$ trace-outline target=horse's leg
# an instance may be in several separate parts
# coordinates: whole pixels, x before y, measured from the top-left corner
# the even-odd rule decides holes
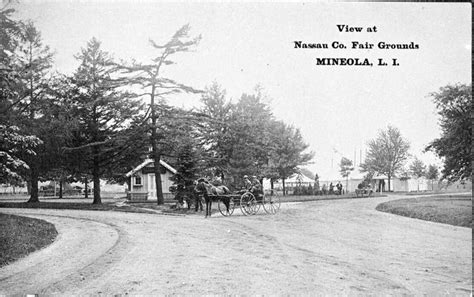
[[[227,213],[229,213],[230,201],[231,198],[229,197],[227,197],[223,199],[224,205],[225,203]]]
[[[210,215],[210,197],[205,197],[206,209],[206,214],[205,216],[207,219],[208,215]]]
[[[211,216],[212,208],[212,199],[213,198],[209,197],[209,204],[208,202],[209,206],[209,210],[208,215]]]

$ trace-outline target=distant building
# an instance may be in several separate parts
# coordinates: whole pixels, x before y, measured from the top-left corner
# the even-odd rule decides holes
[[[312,179],[301,173],[296,173],[285,179],[285,186],[286,192],[290,194],[293,193],[294,188],[297,187],[305,187],[314,186],[314,179]],[[279,180],[275,180],[273,183],[273,189],[279,191],[283,191],[283,182],[280,178]],[[270,189],[270,181],[265,180],[263,185],[265,189]]]

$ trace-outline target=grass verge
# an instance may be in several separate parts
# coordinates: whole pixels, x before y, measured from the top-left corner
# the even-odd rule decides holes
[[[22,208],[45,209],[62,209],[83,210],[106,211],[121,211],[126,212],[145,213],[149,213],[151,212],[142,209],[133,207],[128,205],[118,205],[115,203],[109,203],[95,204],[80,202],[40,202],[36,203],[18,202],[0,202],[0,208]]]
[[[32,252],[42,248],[52,243],[57,235],[57,231],[53,224],[42,220],[12,215],[2,214],[0,212],[0,267],[4,266]]]
[[[452,225],[472,228],[472,205],[471,196],[455,195],[448,196],[443,196],[423,197],[411,199],[403,199],[390,201],[377,205],[376,209],[380,211],[391,213],[403,216]]]

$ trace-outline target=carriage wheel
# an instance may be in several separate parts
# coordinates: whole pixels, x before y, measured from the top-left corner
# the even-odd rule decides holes
[[[241,210],[244,215],[251,215],[256,214],[257,211],[259,206],[253,194],[249,192],[243,193],[240,199],[240,206]]]
[[[280,198],[275,190],[271,190],[263,196],[263,207],[266,212],[270,214],[276,214],[280,209],[281,203]]]
[[[233,214],[235,205],[234,203],[234,199],[231,197],[223,197],[219,199],[218,200],[218,208],[220,212],[223,216],[229,216]],[[228,212],[227,210],[226,203],[228,203],[228,207],[229,205]]]

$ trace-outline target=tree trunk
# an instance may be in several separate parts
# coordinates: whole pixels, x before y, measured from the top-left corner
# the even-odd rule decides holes
[[[390,175],[386,176],[388,177],[388,192],[390,192],[391,188],[391,176]]]
[[[152,85],[152,89],[150,98],[151,107],[151,111],[152,127],[151,136],[150,140],[152,148],[152,157],[154,161],[155,185],[156,194],[157,198],[157,204],[159,205],[164,204],[164,199],[162,191],[161,178],[160,161],[161,155],[158,149],[157,144],[156,121],[157,123],[155,106],[154,101],[155,89],[155,85]]]
[[[346,187],[345,188],[347,194],[348,191],[348,176],[346,176]],[[342,195],[342,191],[340,194]]]
[[[31,195],[31,182],[29,179],[27,182],[27,195]]]
[[[270,180],[271,190],[275,189],[274,188],[274,180],[272,177]]]
[[[160,160],[161,157],[158,151],[153,155],[154,163],[155,180],[156,188],[155,186],[157,200],[157,204],[159,205],[164,204],[164,199],[162,191],[161,176],[161,172],[160,167],[161,169]]]
[[[283,193],[283,195],[286,195],[286,191],[285,180],[286,179],[282,178]]]
[[[39,202],[38,180],[38,172],[36,166],[37,165],[30,165],[31,172],[30,173],[30,197],[28,201],[28,203],[32,203]]]
[[[63,182],[62,178],[59,182],[59,198],[62,199],[63,197]]]
[[[93,162],[93,203],[91,204],[101,204],[100,189],[100,177],[99,170],[100,172],[99,163],[99,158],[98,160],[97,154],[95,154]]]
[[[87,198],[88,198],[88,189],[89,191],[88,186],[88,182],[89,182],[87,177],[85,177],[84,181],[85,187],[84,191],[85,191],[84,197]]]

